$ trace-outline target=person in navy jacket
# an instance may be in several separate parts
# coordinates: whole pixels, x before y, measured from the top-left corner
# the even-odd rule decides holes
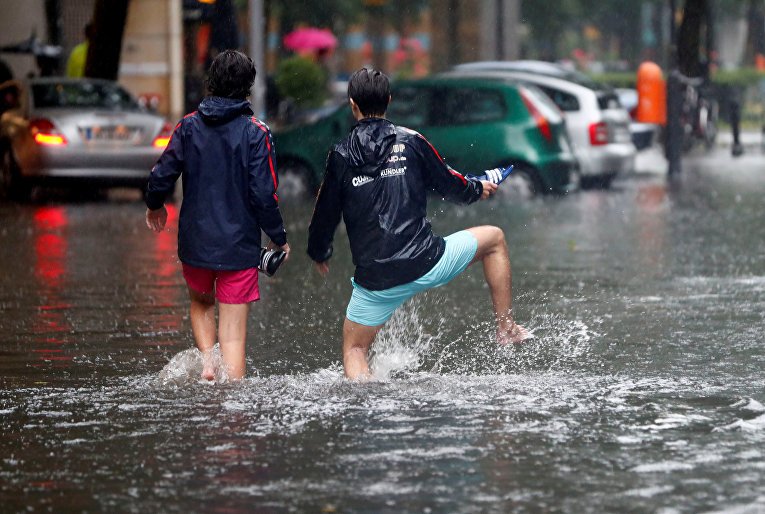
[[[514,322],[511,307],[511,276],[509,256],[502,229],[491,226],[472,227],[443,238],[434,234],[426,217],[427,193],[434,190],[451,201],[467,204],[487,198],[497,190],[497,182],[466,177],[447,166],[433,146],[420,133],[391,124],[384,116],[391,98],[388,78],[379,71],[362,68],[353,74],[348,85],[349,102],[357,122],[347,138],[336,145],[328,155],[325,176],[319,192],[309,229],[308,252],[321,275],[328,273],[335,230],[342,216],[346,226],[354,264],[353,291],[346,313],[343,329],[343,359],[346,378],[369,378],[368,351],[377,333],[398,307],[417,293],[446,284],[475,262],[482,262],[486,280],[490,289],[497,322],[497,340],[502,344],[519,342],[531,336],[527,330]]]
[[[270,239],[269,248],[290,251],[277,197],[278,182],[273,141],[269,128],[255,117],[247,99],[255,79],[256,71],[252,60],[241,52],[228,49],[217,56],[210,67],[207,83],[209,94],[200,104],[198,110],[187,115],[175,128],[167,147],[152,170],[146,192],[146,224],[157,233],[164,229],[167,218],[164,202],[171,192],[177,179],[182,176],[183,199],[179,217],[178,252],[191,299],[191,323],[196,343],[204,358],[203,379],[215,379],[212,351],[216,339],[215,300],[219,303],[218,339],[227,378],[241,379],[245,371],[246,322],[250,303],[259,300],[258,278],[261,250],[261,229]]]

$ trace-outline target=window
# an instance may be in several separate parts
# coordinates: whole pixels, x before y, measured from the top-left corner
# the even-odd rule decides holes
[[[503,119],[506,115],[506,107],[501,93],[495,90],[476,88],[445,88],[440,90],[434,103],[434,108],[431,114],[431,125],[447,125],[481,123]]]
[[[581,108],[578,100],[575,96],[553,88],[547,87],[539,86],[544,92],[555,104],[561,111],[566,112],[577,111]]]
[[[128,93],[114,84],[83,81],[81,82],[57,82],[32,84],[32,92],[35,108],[67,108],[78,107],[126,110],[139,110],[138,105]]]
[[[403,87],[392,91],[392,100],[386,113],[388,118],[394,123],[413,128],[420,127],[426,125],[431,95],[429,90],[425,88],[415,87]]]

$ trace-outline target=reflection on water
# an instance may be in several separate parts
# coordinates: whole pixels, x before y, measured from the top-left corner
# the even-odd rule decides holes
[[[50,363],[55,367],[66,367],[73,357],[64,353],[62,346],[65,342],[63,334],[70,332],[72,328],[67,319],[66,312],[71,306],[62,300],[61,294],[67,278],[66,267],[68,249],[66,235],[68,221],[64,207],[43,207],[35,210],[33,215],[34,231],[34,273],[41,301],[32,328],[35,343],[32,352],[36,354],[41,362],[32,364],[37,367]]]
[[[491,304],[480,269],[471,269],[452,283],[406,304],[381,334],[372,358],[375,380],[363,385],[342,379],[339,336],[352,270],[345,233],[339,231],[330,279],[316,276],[302,251],[311,205],[294,200],[284,206],[294,256],[276,277],[261,280],[263,300],[253,307],[248,328],[248,377],[240,383],[208,384],[198,380],[200,361],[191,339],[185,290],[175,252],[177,211],[172,210],[169,229],[158,237],[143,228],[143,206],[131,203],[77,204],[62,206],[1,206],[0,253],[6,272],[0,276],[0,500],[1,510],[301,512],[759,512],[765,510],[765,399],[763,395],[765,284],[765,226],[762,222],[765,176],[744,172],[731,178],[712,166],[687,172],[680,185],[646,177],[616,182],[614,189],[520,203],[502,200],[466,207],[434,203],[431,217],[438,232],[447,233],[490,220],[505,229],[512,254],[517,316],[537,337],[523,346],[499,347],[494,344]]]

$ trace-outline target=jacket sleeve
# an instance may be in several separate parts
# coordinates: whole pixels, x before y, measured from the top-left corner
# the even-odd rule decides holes
[[[183,131],[183,122],[180,122],[175,128],[167,146],[151,171],[148,181],[145,197],[145,203],[149,209],[154,210],[161,208],[164,204],[167,197],[172,191],[175,183],[184,170]]]
[[[423,163],[423,175],[428,187],[436,191],[445,198],[453,202],[469,204],[479,200],[483,191],[483,187],[480,181],[466,177],[454,170],[446,164],[433,146],[419,133],[413,139],[413,144]]]
[[[276,169],[275,154],[270,130],[263,125],[253,124],[252,129],[254,135],[250,141],[249,176],[249,194],[251,204],[255,211],[260,227],[275,244],[281,246],[287,243],[287,238],[282,217],[279,209],[277,196],[278,180]]]
[[[331,151],[327,159],[325,175],[319,191],[309,228],[308,247],[307,252],[311,259],[317,262],[325,262],[332,256],[333,250],[332,244],[335,231],[341,219],[342,209],[341,186],[338,176],[343,167],[343,159],[337,152]]]

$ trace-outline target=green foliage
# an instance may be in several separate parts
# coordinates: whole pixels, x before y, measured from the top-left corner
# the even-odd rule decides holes
[[[326,74],[319,64],[300,56],[294,56],[282,61],[279,66],[275,79],[277,89],[281,96],[291,98],[300,107],[315,107],[321,105],[327,95],[326,83],[327,79]]]
[[[753,68],[743,68],[735,70],[718,70],[713,77],[713,82],[721,85],[742,86],[747,86],[756,85],[765,80],[765,72],[763,72]]]
[[[316,27],[327,27],[334,28],[339,19],[345,24],[349,24],[358,20],[363,10],[363,4],[358,0],[268,0],[266,5],[269,10],[275,10],[280,18],[282,31],[286,33],[292,30],[300,24]]]
[[[765,72],[752,68],[742,68],[734,70],[720,70],[716,71],[712,78],[712,82],[719,85],[744,87],[757,85],[765,79]],[[607,84],[613,87],[636,88],[637,71],[630,71],[628,72],[613,72],[589,75],[593,80],[599,83]],[[667,73],[665,70],[664,75],[666,80]]]
[[[596,74],[591,74],[589,75],[595,82],[609,85],[616,88],[636,88],[636,82],[637,74],[636,70],[631,72],[611,72]]]

